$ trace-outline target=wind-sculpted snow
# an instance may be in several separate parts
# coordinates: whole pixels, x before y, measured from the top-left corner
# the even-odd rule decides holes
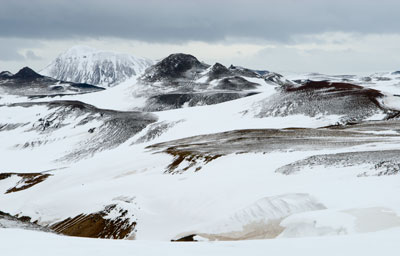
[[[270,197],[261,198],[252,204],[212,223],[201,225],[195,230],[186,232],[177,236],[176,240],[189,240],[196,241],[196,239],[219,240],[237,240],[273,238],[277,236],[284,230],[279,224],[282,219],[290,215],[303,212],[325,209],[325,206],[320,203],[309,195],[305,194],[287,194]]]
[[[61,54],[57,58],[44,69],[41,72],[41,74],[52,77],[56,79],[81,83],[87,83],[101,86],[110,87],[114,86],[128,79],[141,74],[146,68],[152,64],[152,61],[144,58],[135,57],[127,54],[116,53],[97,50],[89,47],[76,46]]]
[[[288,217],[280,223],[284,227],[284,231],[278,236],[281,238],[292,238],[302,236],[323,236],[344,235],[348,235],[356,233],[364,233],[381,231],[387,229],[392,229],[400,226],[400,216],[390,209],[382,207],[368,207],[364,208],[354,208],[338,210],[331,210],[329,209],[312,212],[306,212],[294,214]]]

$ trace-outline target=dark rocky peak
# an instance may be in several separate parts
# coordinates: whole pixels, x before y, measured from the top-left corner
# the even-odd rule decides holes
[[[209,77],[209,81],[216,79],[218,79],[229,76],[232,76],[233,74],[228,68],[223,65],[219,63],[215,63],[210,69],[209,74],[208,72]]]
[[[172,54],[162,60],[157,64],[164,65],[169,65],[167,66],[175,65],[190,66],[201,65],[201,62],[195,57],[193,55],[180,53],[175,53],[177,54]]]
[[[216,72],[220,73],[225,72],[229,72],[229,69],[223,65],[217,62],[217,63],[214,64],[210,69],[211,72]]]
[[[249,77],[260,77],[260,75],[258,73],[253,70],[238,66],[230,65],[229,70],[235,74],[236,75],[244,76]]]
[[[394,75],[400,75],[400,71],[395,71],[390,74]]]
[[[202,63],[195,57],[188,54],[178,53],[176,54],[172,54],[167,57],[156,64],[148,68],[142,79],[143,80],[150,82],[183,78],[191,79],[197,74],[203,71],[209,67],[209,65]]]
[[[0,73],[0,78],[10,78],[14,75],[10,72],[8,71],[3,71],[1,72]]]
[[[14,75],[13,74],[12,78],[21,79],[32,79],[43,78],[43,76],[37,73],[28,67],[25,67],[20,70]]]

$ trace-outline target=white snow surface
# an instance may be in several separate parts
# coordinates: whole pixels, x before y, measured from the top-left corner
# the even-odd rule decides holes
[[[85,256],[90,255],[107,256],[116,254],[121,256],[134,254],[150,256],[169,255],[181,256],[188,255],[216,256],[223,255],[237,256],[246,255],[284,255],[335,256],[339,255],[346,256],[354,255],[373,256],[380,255],[397,256],[400,242],[400,229],[396,228],[385,232],[381,232],[348,236],[300,238],[294,239],[259,240],[248,241],[220,242],[176,243],[149,241],[130,241],[93,239],[59,236],[53,234],[17,229],[0,229],[1,248],[3,252],[10,252],[10,255],[21,256],[30,255],[51,256],[56,255],[61,256],[80,255]]]

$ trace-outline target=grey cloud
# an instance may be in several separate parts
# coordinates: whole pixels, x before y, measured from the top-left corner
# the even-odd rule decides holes
[[[21,40],[10,39],[6,39],[0,38],[0,60],[3,61],[18,61],[25,60],[25,56],[19,53],[20,46],[19,43]]]
[[[16,49],[3,48],[4,49],[0,49],[0,60],[3,61],[20,61],[25,59],[25,56],[21,55],[23,54],[18,53]]]
[[[25,54],[25,57],[30,60],[42,60],[42,58],[41,57],[36,55],[32,50],[28,50]]]
[[[23,50],[26,49],[40,47],[43,45],[36,40],[29,39],[11,38],[0,37],[0,61],[8,61],[6,62],[15,61],[23,61],[28,59],[33,60],[37,60],[41,58],[35,54],[32,50]]]
[[[373,73],[382,70],[398,70],[397,61],[388,57],[387,51],[383,49],[372,54],[368,54],[365,52],[352,49],[332,50],[313,49],[311,50],[301,50],[294,48],[282,46],[274,48],[266,48],[259,51],[255,55],[245,58],[239,58],[233,61],[249,67],[264,69],[280,72],[320,72],[330,74],[334,73],[338,74],[365,73]]]
[[[219,41],[232,37],[289,42],[294,35],[338,31],[364,33],[400,33],[398,9],[400,11],[400,2],[396,0],[382,0],[378,1],[366,0],[335,0],[270,0],[266,1],[256,0],[241,1],[231,0],[212,1],[208,0],[197,1],[193,0],[149,0],[145,1],[117,0],[88,0],[84,1],[72,0],[55,1],[51,0],[20,0],[16,1],[0,0],[0,37],[18,37],[42,39],[52,39],[89,38],[107,36],[139,40],[150,42],[184,42],[192,40],[201,41]]]

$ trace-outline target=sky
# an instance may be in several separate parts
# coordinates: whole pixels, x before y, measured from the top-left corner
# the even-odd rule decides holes
[[[367,73],[400,70],[400,0],[241,0],[61,0],[0,0],[0,70],[16,72],[25,65],[39,71],[47,65],[62,52],[75,45],[85,45],[100,49],[127,53],[156,60],[162,59],[172,53],[182,52],[192,54],[200,60],[211,64],[218,62],[227,65],[231,64],[280,72],[318,72],[332,74]]]

